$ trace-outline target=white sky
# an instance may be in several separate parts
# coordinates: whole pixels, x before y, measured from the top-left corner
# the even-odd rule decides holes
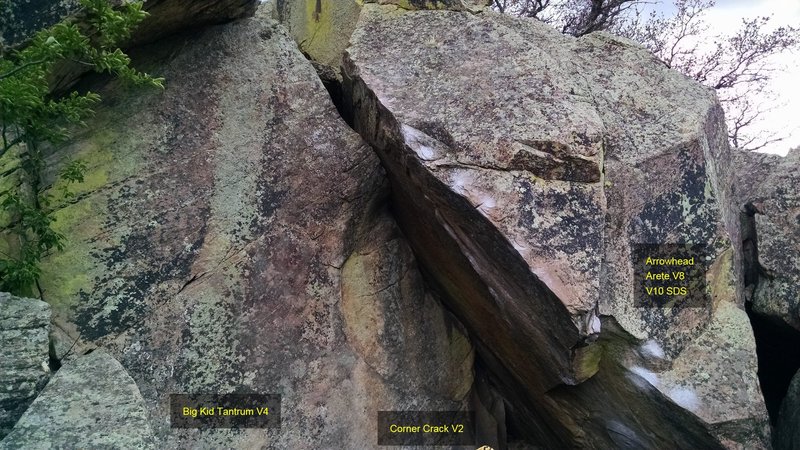
[[[787,138],[782,141],[771,144],[760,151],[785,155],[791,148],[800,147],[800,52],[796,51],[775,58],[773,64],[784,69],[774,77],[771,88],[778,99],[763,103],[770,111],[763,114],[761,121],[753,126],[753,131],[762,130],[767,133],[776,133]],[[784,25],[800,26],[800,0],[717,0],[717,5],[707,12],[705,20],[709,26],[708,33],[710,38],[716,35],[731,35],[740,27],[743,18],[753,18],[757,16],[771,16],[770,27],[776,27]],[[668,16],[673,9],[671,0],[657,0],[656,9],[664,11]]]

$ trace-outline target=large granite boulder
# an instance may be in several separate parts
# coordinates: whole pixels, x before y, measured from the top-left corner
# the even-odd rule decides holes
[[[116,359],[103,350],[99,349],[80,357],[59,369],[41,393],[31,405],[8,436],[0,442],[0,448],[11,449],[93,448],[123,448],[152,449],[156,447],[144,402],[134,381]]]
[[[728,153],[721,110],[712,92],[670,70],[634,43],[599,33],[573,40],[544,25],[487,12],[411,11],[399,7],[364,4],[343,62],[343,111],[351,113],[353,126],[377,151],[388,172],[398,221],[427,275],[444,295],[445,303],[465,325],[499,389],[515,412],[508,417],[531,442],[550,448],[755,448],[769,446],[769,426],[756,375],[755,344],[743,303],[730,237],[737,226],[722,209]],[[701,245],[698,280],[705,284],[697,301],[680,307],[643,307],[635,293],[632,258],[637,244]]]
[[[469,402],[474,351],[464,331],[427,290],[406,242],[387,213],[387,184],[377,156],[340,117],[310,63],[275,21],[249,19],[161,41],[132,52],[136,65],[166,79],[165,91],[135,89],[100,78],[84,82],[105,98],[94,119],[67,144],[50,152],[47,175],[53,177],[68,158],[81,158],[89,164],[85,182],[77,187],[75,200],[54,202],[57,229],[70,238],[66,250],[44,260],[42,282],[60,328],[84,346],[100,345],[121,362],[140,389],[157,443],[165,448],[366,448],[378,442],[374,425],[378,410],[463,410]],[[177,429],[169,426],[169,393],[234,393],[282,394],[282,430]]]
[[[0,361],[0,438],[6,435],[46,383],[50,375],[48,341],[48,335],[50,327],[51,310],[49,305],[41,300],[16,297],[6,293],[0,293],[0,347],[2,354]]]

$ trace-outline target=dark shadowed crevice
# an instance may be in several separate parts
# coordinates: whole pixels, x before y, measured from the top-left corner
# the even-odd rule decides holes
[[[743,206],[743,212],[740,213],[740,224],[742,240],[743,266],[744,285],[748,296],[748,301],[752,299],[753,291],[758,282],[760,266],[758,262],[757,236],[755,222],[755,214],[757,210],[752,204],[749,203]]]
[[[321,78],[323,85],[328,92],[334,105],[342,118],[348,125],[352,127],[352,114],[347,111],[342,100],[342,89],[341,82],[337,79],[329,79]]]
[[[51,372],[55,372],[60,369],[62,365],[59,359],[55,348],[55,344],[54,340],[50,337],[48,348],[48,365]]]
[[[782,401],[786,395],[792,378],[800,367],[800,332],[777,320],[758,313],[753,310],[753,299],[761,278],[768,276],[758,262],[758,240],[755,217],[758,212],[754,205],[747,203],[740,215],[743,261],[743,273],[746,301],[745,306],[754,334],[758,363],[758,378],[772,425],[776,425]]]
[[[474,364],[474,370],[475,376],[472,391],[472,409],[475,414],[476,428],[476,446],[485,445],[498,450],[505,450],[511,448],[537,449],[542,447],[535,445],[527,435],[525,422],[515,410],[513,405],[503,393],[503,387],[497,383],[503,382],[495,376],[491,363],[482,357],[480,352],[476,352]],[[473,345],[481,345],[472,337]],[[447,307],[442,305],[445,309],[449,311]]]
[[[348,125],[353,129],[353,111],[347,106],[350,102],[345,102],[343,96],[344,95],[341,76],[335,69],[327,65],[318,63],[312,59],[309,55],[304,52],[303,55],[309,60],[323,84],[339,114]]]
[[[792,378],[800,367],[800,348],[797,344],[800,340],[800,333],[785,325],[753,312],[751,302],[747,302],[746,309],[751,322],[756,342],[756,349],[758,360],[758,373],[759,381],[771,422],[774,426],[777,421],[781,403],[787,392]]]

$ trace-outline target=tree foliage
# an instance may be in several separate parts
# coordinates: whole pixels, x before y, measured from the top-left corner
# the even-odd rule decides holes
[[[647,2],[639,0],[495,0],[494,7],[499,11],[521,16],[536,18],[552,25],[564,33],[580,36],[594,31],[607,30],[636,41],[647,47],[669,67],[679,71],[716,91],[725,111],[731,145],[746,150],[756,150],[783,138],[775,134],[764,135],[753,131],[753,125],[765,111],[765,102],[771,95],[769,84],[778,68],[771,64],[774,56],[800,47],[800,29],[791,26],[770,28],[771,17],[758,17],[744,20],[735,33],[708,41],[708,26],[705,20],[705,13],[716,5],[714,0],[674,0],[675,13],[669,16],[654,11],[648,15],[642,15],[640,6]]]
[[[581,36],[596,31],[612,28],[628,13],[634,11],[636,6],[645,0],[494,0],[493,6],[498,11],[523,17],[535,18],[549,24],[564,33],[576,36]]]
[[[0,204],[10,223],[6,231],[10,233],[8,251],[0,254],[0,289],[29,295],[41,276],[39,261],[50,252],[63,249],[66,237],[53,229],[52,195],[42,183],[45,145],[59,144],[69,137],[69,130],[91,116],[100,96],[92,92],[55,95],[51,93],[49,81],[60,64],[76,64],[98,72],[106,72],[135,84],[162,87],[163,80],[135,70],[130,65],[130,58],[117,46],[129,37],[133,28],[147,16],[140,2],[125,2],[118,8],[114,8],[105,0],[80,0],[81,10],[77,16],[40,31],[22,49],[12,50],[0,49],[0,157],[6,166],[16,167],[20,182],[5,192],[0,192]],[[62,197],[70,198],[69,184],[83,182],[86,163],[72,160],[59,174],[63,182]]]
[[[716,36],[712,41],[702,38],[708,35],[708,27],[704,20],[704,14],[715,5],[715,0],[675,0],[676,13],[670,17],[653,12],[645,20],[638,14],[619,24],[613,31],[643,44],[670,67],[683,73],[701,83],[716,90],[726,114],[730,141],[733,147],[749,150],[756,150],[783,138],[774,133],[766,135],[751,131],[751,127],[763,112],[764,100],[772,96],[769,84],[778,68],[771,62],[774,56],[800,47],[800,29],[788,26],[770,29],[771,18],[766,16],[744,19],[736,32],[727,36]]]

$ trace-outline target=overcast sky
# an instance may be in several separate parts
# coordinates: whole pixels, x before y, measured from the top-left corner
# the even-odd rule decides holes
[[[777,132],[788,137],[784,140],[766,147],[760,151],[785,155],[791,148],[800,147],[800,51],[781,55],[773,61],[776,66],[782,66],[785,70],[775,76],[771,89],[777,94],[777,100],[765,104],[772,108],[755,127],[770,133]],[[785,25],[800,26],[800,0],[717,0],[716,6],[707,12],[705,19],[709,26],[709,39],[717,34],[728,35],[733,34],[739,27],[743,18],[752,18],[758,16],[771,16],[770,27]],[[671,0],[656,0],[660,3],[656,8],[669,14],[673,9]]]

